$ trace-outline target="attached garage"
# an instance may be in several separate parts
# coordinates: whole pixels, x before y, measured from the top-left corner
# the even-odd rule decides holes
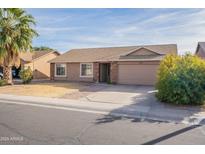
[[[71,74],[67,70],[67,76],[66,80],[79,81],[87,81],[88,78],[90,82],[91,81],[96,82],[127,84],[136,85],[155,85],[157,77],[157,73],[159,66],[160,61],[168,54],[177,54],[177,46],[174,44],[164,44],[162,45],[152,45],[138,46],[116,47],[94,48],[77,49],[73,49],[70,51],[61,55],[50,61],[51,65],[52,65],[51,70],[51,80],[60,80],[60,77],[56,78],[54,72],[55,74],[55,64],[61,63],[62,64],[80,63],[89,65],[91,62],[93,67],[86,67],[87,71],[92,73],[89,78],[81,76],[79,72],[83,68],[76,65],[70,65],[68,70],[77,72],[71,79]]]
[[[154,85],[156,82],[157,71],[159,66],[159,62],[151,63],[146,62],[133,64],[131,63],[126,63],[124,62],[123,64],[119,64],[118,67],[118,83],[123,84],[143,85]]]

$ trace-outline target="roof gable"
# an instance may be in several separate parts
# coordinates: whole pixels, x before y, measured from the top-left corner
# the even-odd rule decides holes
[[[56,51],[36,51],[34,55],[32,57],[33,60],[35,60],[45,56],[49,54],[52,54],[53,53],[57,55],[59,55],[61,54]]]
[[[198,53],[200,48],[201,48],[204,53],[205,51],[205,42],[198,42],[198,43],[195,54],[197,54]]]
[[[142,47],[137,49],[136,49],[129,52],[125,54],[121,55],[122,56],[143,56],[156,55],[160,55],[160,53],[158,53],[149,49]]]

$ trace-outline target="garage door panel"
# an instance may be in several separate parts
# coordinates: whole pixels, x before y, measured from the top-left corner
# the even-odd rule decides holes
[[[154,85],[156,81],[156,76],[159,65],[122,65],[124,64],[120,65],[119,66],[118,82],[121,84],[128,84],[145,85]]]

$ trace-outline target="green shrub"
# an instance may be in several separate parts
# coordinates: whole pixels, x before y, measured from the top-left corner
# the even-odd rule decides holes
[[[170,55],[166,56],[162,61],[159,68],[156,86],[156,89],[158,89],[158,93],[156,94],[157,98],[161,101],[175,104],[179,104],[196,105],[203,104],[205,100],[205,60],[202,59],[196,56],[193,56],[189,54],[188,54],[184,56]]]
[[[33,74],[31,68],[29,67],[28,69],[24,69],[20,71],[20,77],[22,80],[24,84],[27,84],[31,82],[33,78]]]
[[[8,83],[4,80],[0,79],[0,86],[3,86],[7,84]]]

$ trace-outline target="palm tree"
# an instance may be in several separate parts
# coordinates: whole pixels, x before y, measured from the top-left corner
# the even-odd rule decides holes
[[[31,15],[27,14],[25,10],[17,8],[1,8],[0,11],[0,65],[2,65],[3,69],[3,75],[8,84],[12,84],[12,66],[20,67],[20,60],[19,56],[21,52],[28,52],[32,50],[32,38],[38,35],[36,31],[31,27],[35,25],[35,21],[34,19]]]

